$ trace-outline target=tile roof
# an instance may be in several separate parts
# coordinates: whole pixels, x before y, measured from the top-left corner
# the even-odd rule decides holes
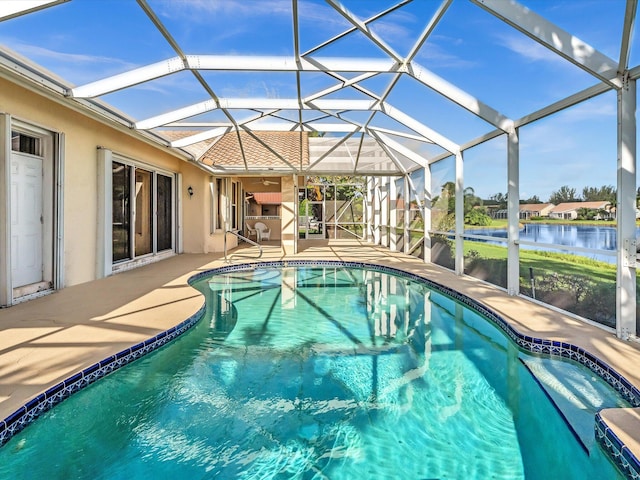
[[[520,204],[519,206],[519,210],[522,211],[540,211],[545,209],[546,208],[554,207],[555,205],[551,203],[541,203],[539,204]]]
[[[607,207],[611,203],[607,201],[593,201],[591,202],[571,202],[561,203],[554,207],[551,211],[555,213],[568,211],[577,210],[581,208],[594,209],[602,209]]]
[[[249,133],[243,131],[228,133],[219,138],[202,156],[199,160],[207,165],[220,167],[245,168],[245,158],[247,169],[263,169],[267,168],[291,170],[292,165],[295,169],[305,168],[309,163],[309,157],[308,136],[306,132],[271,132],[265,131]]]
[[[282,204],[282,192],[253,192],[254,199],[257,204]]]

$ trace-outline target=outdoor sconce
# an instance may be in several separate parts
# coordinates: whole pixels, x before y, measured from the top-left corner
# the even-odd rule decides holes
[[[193,189],[192,186],[189,186],[187,190],[188,193],[191,199],[192,195],[193,197],[194,191]]]

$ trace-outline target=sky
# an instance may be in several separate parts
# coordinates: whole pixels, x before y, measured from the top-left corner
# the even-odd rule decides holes
[[[414,62],[512,120],[518,119],[597,83],[596,79],[466,0],[453,0],[439,23],[415,55]],[[48,9],[0,22],[0,43],[44,67],[74,85],[81,85],[176,56],[175,52],[134,0],[74,0]],[[520,157],[521,199],[535,195],[544,201],[564,184],[576,189],[616,184],[616,95],[610,92],[520,129]],[[295,48],[291,0],[147,0],[185,54],[292,56]],[[361,82],[362,86],[381,96],[392,83],[387,102],[455,143],[462,144],[493,130],[492,126],[406,75],[393,85],[390,73]],[[619,57],[625,0],[524,0],[520,3],[617,62]],[[181,72],[100,97],[134,119],[141,120],[210,98],[190,72]],[[261,72],[207,72],[201,73],[218,97],[293,98],[296,91],[295,73]],[[440,4],[434,0],[416,0],[368,25],[373,32],[402,57],[406,56]],[[506,149],[503,137],[465,151],[465,187],[470,186],[482,199],[506,191]],[[325,1],[301,0],[297,2],[299,17],[299,50],[305,53],[352,26]],[[357,31],[309,55],[329,57],[389,58],[387,54]],[[398,2],[384,0],[344,0],[343,6],[363,21]],[[303,73],[300,78],[303,95],[310,95],[336,83],[335,79],[319,73]],[[434,169],[433,186],[451,179],[452,171],[447,162]],[[371,123],[378,127],[407,130],[396,122],[378,114]],[[406,142],[427,157],[439,155],[443,150],[428,144],[416,145]],[[190,120],[215,121],[227,119],[219,110]],[[363,98],[363,93],[350,89],[329,98]],[[639,57],[635,39],[631,55],[631,67]],[[354,113],[350,118],[360,121],[370,114]],[[243,118],[251,112],[237,111],[237,118]],[[348,79],[356,74],[343,73]]]

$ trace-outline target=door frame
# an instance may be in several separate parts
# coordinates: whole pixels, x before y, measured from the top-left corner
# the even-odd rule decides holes
[[[0,114],[0,204],[5,207],[0,209],[0,306],[8,306],[50,293],[64,287],[63,242],[63,221],[64,165],[63,156],[64,134],[15,118],[8,114]],[[43,280],[49,283],[49,287],[33,292],[17,297],[12,285],[11,244],[11,162],[12,158],[11,131],[17,131],[40,139],[42,148],[43,168]]]
[[[182,251],[182,227],[181,206],[179,193],[182,183],[181,174],[150,164],[137,160],[107,148],[98,147],[98,225],[96,265],[96,278],[102,278],[171,256]],[[151,173],[152,199],[152,247],[151,252],[139,255],[135,255],[135,235],[130,235],[130,257],[113,262],[113,209],[112,197],[113,193],[112,168],[114,162],[120,163],[133,170],[130,180],[130,195],[134,203],[131,205],[129,223],[131,230],[135,225],[136,216],[135,195],[135,170],[140,169]],[[171,195],[172,203],[170,215],[172,221],[171,232],[171,248],[158,251],[157,238],[157,178],[159,174],[171,178],[172,182]]]

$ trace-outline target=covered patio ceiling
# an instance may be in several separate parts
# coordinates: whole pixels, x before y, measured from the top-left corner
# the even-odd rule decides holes
[[[211,173],[240,174],[317,174],[401,175],[601,93],[621,87],[621,75],[629,66],[637,1],[555,2],[496,0],[365,0],[180,1],[162,0],[111,1],[55,0],[4,0],[0,5],[0,70],[33,83],[173,149]],[[297,162],[285,161],[267,171],[252,165],[251,149],[242,147],[247,138],[278,156],[278,150],[262,132],[299,132],[300,142],[309,137],[309,159]],[[225,165],[225,158],[211,159],[210,149],[226,135],[233,135],[243,161]],[[533,51],[546,65],[532,65]],[[572,25],[578,32],[562,29],[564,23]]]

